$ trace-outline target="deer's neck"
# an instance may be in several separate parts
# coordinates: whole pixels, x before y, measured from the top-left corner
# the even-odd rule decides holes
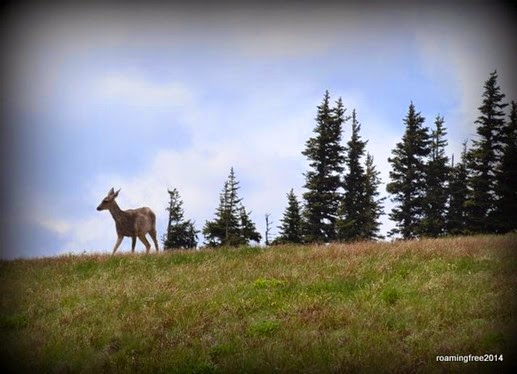
[[[114,203],[110,205],[109,210],[113,218],[116,222],[118,222],[123,218],[124,214],[124,212],[123,212],[115,201],[112,202]]]

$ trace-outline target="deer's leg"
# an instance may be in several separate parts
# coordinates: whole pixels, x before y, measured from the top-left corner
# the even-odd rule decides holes
[[[132,236],[132,250],[131,248],[132,253],[134,253],[136,244],[136,236]]]
[[[151,237],[155,245],[155,248],[157,252],[159,251],[157,238],[156,237],[156,230],[154,229],[153,228],[150,232]]]
[[[118,236],[118,238],[113,249],[113,252],[112,254],[113,256],[120,245],[123,239],[123,236]]]
[[[145,234],[139,234],[138,237],[142,242],[145,245],[146,249],[146,253],[149,253],[151,247],[148,241],[145,236]]]

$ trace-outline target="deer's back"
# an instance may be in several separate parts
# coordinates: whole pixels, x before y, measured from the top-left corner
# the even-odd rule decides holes
[[[146,207],[141,207],[143,208],[131,209],[124,211],[124,215],[126,216],[126,219],[122,221],[120,227],[117,224],[117,231],[120,230],[122,235],[127,236],[144,235],[149,232],[155,229],[155,215],[150,208]]]

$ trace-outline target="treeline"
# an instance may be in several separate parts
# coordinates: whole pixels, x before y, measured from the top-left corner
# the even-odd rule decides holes
[[[458,163],[446,156],[447,134],[444,117],[437,114],[431,129],[425,126],[425,119],[411,101],[404,120],[405,132],[388,159],[392,167],[387,191],[395,205],[389,215],[396,225],[389,233],[391,237],[404,239],[485,233],[504,233],[517,229],[517,121],[516,104],[512,101],[509,116],[505,114],[506,103],[497,82],[497,73],[493,72],[485,83],[482,104],[479,108],[480,114],[477,120],[477,135],[469,149],[467,140],[463,144],[463,151]],[[292,189],[287,193],[287,205],[278,227],[280,234],[269,244],[343,242],[381,239],[379,218],[383,213],[383,198],[379,198],[380,178],[372,157],[367,151],[367,141],[360,136],[361,125],[355,108],[349,116],[340,97],[332,106],[328,90],[317,108],[316,124],[312,137],[307,140],[302,154],[309,160],[309,169],[305,173],[304,191],[301,202]],[[206,245],[215,247],[245,245],[262,238],[239,196],[239,183],[232,168],[223,187],[214,219],[205,223],[202,230]],[[162,240],[165,248],[194,248],[199,244],[194,222],[185,219],[178,191],[174,189],[170,194],[168,229]],[[350,139],[343,145],[343,135],[346,125],[351,129]]]
[[[446,235],[461,235],[487,233],[505,233],[517,229],[517,124],[516,103],[512,101],[509,116],[503,110],[509,105],[503,101],[505,97],[497,83],[497,72],[494,71],[485,83],[482,104],[478,109],[480,114],[476,121],[477,127],[477,136],[468,148],[465,140],[460,160],[456,163],[445,155],[446,137],[446,130],[444,118],[438,115],[435,119],[432,131],[424,125],[426,121],[411,103],[404,121],[405,131],[402,139],[392,151],[392,156],[388,160],[391,164],[390,181],[387,185],[387,189],[396,205],[389,216],[397,225],[389,234],[407,239],[426,236],[435,237]]]

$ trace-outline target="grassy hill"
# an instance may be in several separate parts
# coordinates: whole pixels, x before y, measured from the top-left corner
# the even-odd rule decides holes
[[[0,316],[2,365],[16,371],[99,372],[369,372],[490,371],[511,364],[515,351],[515,306],[517,235],[452,238],[391,243],[361,243],[349,245],[309,246],[286,246],[264,249],[243,248],[230,250],[129,255],[92,255],[0,262],[1,307]],[[504,362],[438,362],[436,355],[470,355],[503,354]]]

